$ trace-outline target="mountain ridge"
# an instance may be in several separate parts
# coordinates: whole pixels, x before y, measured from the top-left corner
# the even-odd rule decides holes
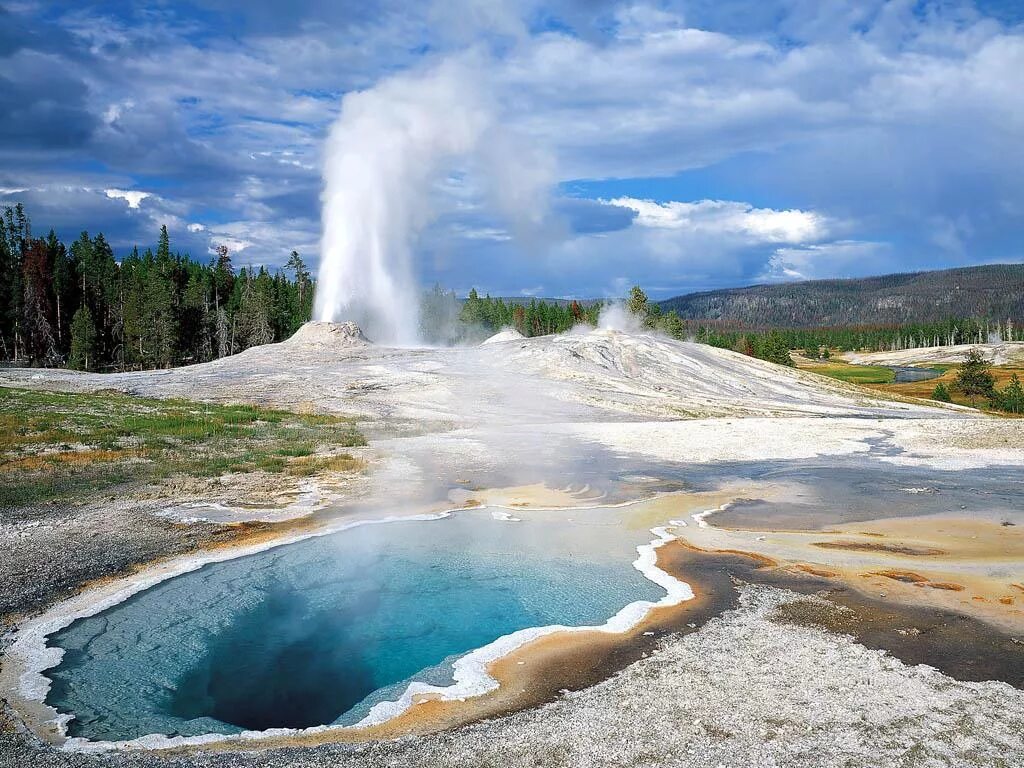
[[[682,319],[718,321],[748,326],[781,327],[832,326],[918,322],[936,322],[951,318],[981,318],[1024,321],[1024,263],[1008,263],[891,274],[861,278],[845,278],[756,285],[690,293],[655,302],[666,312],[674,310]]]

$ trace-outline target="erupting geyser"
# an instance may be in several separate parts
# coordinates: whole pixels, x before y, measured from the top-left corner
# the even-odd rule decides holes
[[[404,74],[387,79],[372,89],[345,96],[340,116],[332,128],[325,146],[322,254],[314,316],[321,321],[355,320],[376,342],[406,345],[418,342],[418,297],[410,253],[416,236],[434,216],[429,202],[431,187],[450,161],[472,154],[491,123],[490,113],[474,95],[479,92],[471,67],[461,58],[448,60],[425,74]]]
[[[478,51],[449,57],[430,70],[396,75],[365,91],[350,93],[343,99],[341,113],[330,132],[325,146],[321,257],[314,317],[323,322],[355,321],[377,344],[414,345],[419,341],[419,293],[413,267],[413,249],[421,232],[443,211],[436,203],[437,184],[447,175],[460,180],[461,194],[500,216],[515,234],[535,237],[544,230],[553,170],[549,158],[532,142],[520,141],[507,127],[489,96],[489,58]]]

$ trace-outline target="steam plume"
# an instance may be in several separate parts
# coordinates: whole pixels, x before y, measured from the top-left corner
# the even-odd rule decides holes
[[[552,169],[537,151],[516,151],[521,145],[499,126],[486,77],[488,58],[477,51],[447,58],[426,72],[398,74],[367,90],[346,95],[340,115],[330,131],[325,150],[321,260],[314,316],[319,321],[356,320],[374,342],[404,345],[418,344],[419,293],[413,267],[413,250],[418,236],[437,214],[432,205],[434,186],[441,176],[457,166],[482,175],[480,190],[519,232],[542,221]]]

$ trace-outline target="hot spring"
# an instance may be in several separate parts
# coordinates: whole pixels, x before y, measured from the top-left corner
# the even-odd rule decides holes
[[[600,515],[584,525],[553,514],[517,522],[498,521],[482,510],[430,521],[416,520],[364,525],[202,567],[167,580],[93,616],[80,619],[50,637],[49,644],[65,651],[60,664],[46,674],[53,681],[46,702],[68,717],[67,735],[97,741],[126,741],[147,735],[188,736],[359,723],[380,702],[396,701],[414,681],[440,686],[452,685],[455,660],[516,630],[558,624],[570,626],[601,625],[634,600],[658,600],[666,593],[632,566],[636,546],[652,537],[639,530],[631,540],[618,526],[602,524]]]

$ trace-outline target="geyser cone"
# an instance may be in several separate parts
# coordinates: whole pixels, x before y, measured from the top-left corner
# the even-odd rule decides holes
[[[350,322],[309,321],[301,326],[286,343],[297,346],[310,347],[326,346],[333,347],[351,347],[367,345],[371,343],[356,323]]]

